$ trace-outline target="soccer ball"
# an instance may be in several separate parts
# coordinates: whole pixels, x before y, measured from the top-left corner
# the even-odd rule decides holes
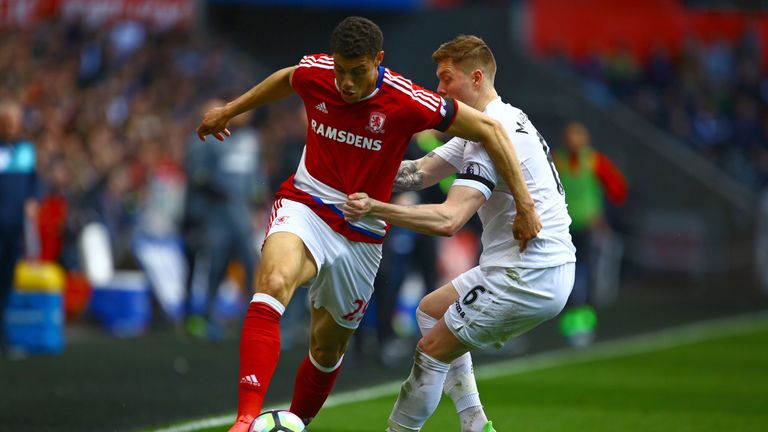
[[[249,432],[306,432],[305,426],[302,420],[294,414],[285,410],[272,410],[263,412],[257,417],[251,425]]]

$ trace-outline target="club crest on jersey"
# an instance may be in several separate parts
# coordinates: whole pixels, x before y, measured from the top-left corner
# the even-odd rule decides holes
[[[369,124],[366,129],[374,133],[381,133],[385,132],[383,128],[386,117],[384,113],[374,112],[370,114]]]
[[[477,163],[473,162],[469,162],[465,167],[464,173],[468,174],[473,175],[478,175],[479,173],[479,166]]]

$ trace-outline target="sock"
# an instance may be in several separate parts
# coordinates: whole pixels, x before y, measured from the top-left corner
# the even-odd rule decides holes
[[[487,419],[481,403],[473,371],[471,356],[468,352],[452,361],[446,377],[443,391],[452,399],[462,424],[462,431],[470,431],[481,430]],[[418,308],[416,312],[417,323],[423,335],[427,334],[438,320]]]
[[[278,362],[280,351],[280,338],[279,325],[281,316],[285,308],[277,299],[265,294],[259,293],[254,295],[246,315],[243,326],[240,343],[240,380],[238,394],[238,417],[242,415],[249,415],[255,417],[259,415],[267,389]]]
[[[481,430],[487,421],[487,418],[482,407],[473,371],[472,363],[470,354],[467,352],[453,361],[447,374],[444,386],[444,391],[452,400],[460,419],[462,432]]]
[[[296,375],[294,391],[290,411],[298,416],[304,421],[305,425],[310,423],[319,411],[330,393],[333,387],[340,370],[340,366],[343,360],[343,356],[335,366],[328,368],[321,366],[309,353],[300,366]]]
[[[449,368],[449,364],[436,360],[417,348],[414,357],[414,363],[409,377],[402,385],[397,401],[389,418],[388,425],[393,431],[418,431],[435,410],[441,398],[444,381]]]

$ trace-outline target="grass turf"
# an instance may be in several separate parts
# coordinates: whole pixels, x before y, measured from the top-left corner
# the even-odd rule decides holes
[[[555,367],[479,381],[482,399],[497,431],[567,431],[571,430],[608,431],[764,431],[768,428],[768,325],[764,320],[753,331],[651,352],[598,360],[563,364]],[[395,399],[393,395],[323,409],[309,428],[309,432],[382,432]],[[458,419],[449,400],[444,397],[438,409],[422,430],[426,432],[459,431]],[[226,427],[203,429],[207,432],[226,431]]]

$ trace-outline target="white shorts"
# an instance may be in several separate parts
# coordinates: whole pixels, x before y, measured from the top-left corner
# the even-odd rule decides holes
[[[300,237],[314,258],[318,271],[317,275],[308,283],[310,301],[314,308],[324,307],[341,327],[353,329],[357,328],[366,310],[373,292],[373,284],[382,256],[382,245],[351,241],[333,230],[308,207],[301,203],[282,198],[276,201],[265,239],[274,233],[283,232],[292,233]]]
[[[448,327],[457,338],[468,346],[475,348],[502,347],[508,339],[523,333],[556,316],[563,309],[573,287],[575,267],[574,263],[567,263],[556,267],[533,269],[494,267],[476,267],[455,278],[452,283],[459,295],[459,299],[445,312],[444,318]]]

